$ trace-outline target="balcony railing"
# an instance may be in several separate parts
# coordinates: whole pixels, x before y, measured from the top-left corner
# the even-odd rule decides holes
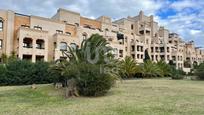
[[[36,49],[46,49],[43,47],[36,47]]]
[[[23,48],[34,48],[31,46],[23,46]]]

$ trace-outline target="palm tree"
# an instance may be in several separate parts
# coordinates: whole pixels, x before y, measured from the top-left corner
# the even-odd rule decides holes
[[[156,65],[157,64],[149,60],[148,60],[143,64],[141,65],[141,69],[142,67],[141,72],[144,78],[148,78],[162,76],[160,68]]]
[[[159,61],[158,63],[157,61],[157,65],[160,69],[161,75],[160,73],[161,77],[167,76],[171,76],[172,75],[171,70],[171,66],[167,64],[163,61]]]
[[[107,45],[110,44],[106,41],[107,40],[98,34],[93,34],[89,39],[85,40],[81,43],[81,48],[79,49],[80,48],[73,49],[75,48],[67,47],[70,49],[67,51],[62,52],[69,58],[69,60],[77,62],[77,63],[85,61],[85,62],[95,64],[99,64],[106,63],[108,60],[113,58],[113,55],[111,54],[112,48],[109,46]]]
[[[63,54],[67,57],[69,61],[65,60],[56,63],[53,68],[59,72],[60,72],[65,82],[66,90],[66,97],[73,96],[77,96],[78,94],[77,88],[76,81],[82,81],[81,85],[82,84],[86,84],[83,86],[86,87],[87,86],[86,82],[88,82],[86,78],[82,78],[83,75],[83,77],[98,76],[104,75],[103,77],[109,76],[106,74],[109,74],[113,71],[106,71],[106,73],[100,73],[100,69],[103,68],[112,68],[115,66],[112,60],[113,60],[113,56],[111,53],[112,48],[108,46],[108,43],[105,38],[97,34],[93,34],[89,39],[83,41],[80,48],[73,48],[68,46],[68,51],[63,51]]]
[[[140,73],[140,69],[139,66],[138,66],[136,61],[130,57],[125,57],[125,59],[121,61],[120,68],[120,74],[122,78],[133,78],[134,77],[136,73]]]

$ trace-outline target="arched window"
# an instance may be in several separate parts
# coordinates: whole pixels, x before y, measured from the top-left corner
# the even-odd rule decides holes
[[[61,52],[62,50],[65,51],[67,50],[67,43],[65,42],[61,42],[60,44],[60,48]]]
[[[74,49],[78,48],[76,47],[78,46],[74,43],[71,43],[70,46]]]
[[[0,31],[3,31],[3,20],[0,16]]]
[[[86,40],[88,35],[86,34],[88,33],[84,33],[82,34],[83,40]]]
[[[36,42],[36,46],[37,44],[36,48],[39,49],[44,49],[44,40],[40,39],[37,39]]]
[[[32,38],[24,38],[23,41],[23,47],[26,48],[32,48],[32,42],[33,42]]]

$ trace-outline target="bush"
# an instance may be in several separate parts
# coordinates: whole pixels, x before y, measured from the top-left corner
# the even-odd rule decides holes
[[[172,67],[171,74],[171,78],[177,80],[184,79],[185,72],[180,69],[176,69],[175,67]]]
[[[34,83],[38,83],[43,84],[52,83],[56,81],[58,77],[58,74],[53,73],[49,70],[50,64],[47,62],[39,61],[35,63],[33,63],[34,66],[32,82]]]
[[[162,76],[162,73],[160,69],[157,65],[157,64],[149,60],[145,62],[143,62],[145,63],[141,65],[141,72],[143,76],[143,78],[153,78]]]
[[[87,96],[101,96],[105,94],[112,86],[114,82],[114,77],[107,73],[103,72],[100,71],[100,67],[96,65],[88,64],[86,64],[82,66],[81,65],[79,69],[80,73],[80,78],[78,80],[78,86],[80,95]]]
[[[51,83],[55,80],[53,75],[48,71],[49,65],[49,63],[43,62],[32,63],[32,62],[24,60],[12,60],[5,64],[0,65],[0,85],[22,85],[37,84]]]
[[[14,61],[9,61],[6,65],[5,63],[6,71],[6,75],[5,73],[6,78],[7,82],[6,80],[6,85],[24,85],[31,84],[31,82],[33,75],[33,64],[31,62],[23,60],[21,61],[22,60],[18,60]]]
[[[200,64],[197,68],[195,72],[195,74],[197,77],[197,79],[202,80],[204,80],[204,63]]]
[[[8,80],[6,76],[6,68],[4,64],[1,64],[0,67],[0,85],[7,85]]]

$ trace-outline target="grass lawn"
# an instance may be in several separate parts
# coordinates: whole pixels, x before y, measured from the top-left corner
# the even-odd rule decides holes
[[[39,85],[37,89],[33,90],[28,86],[0,87],[0,115],[138,115],[178,115],[204,115],[204,81],[176,80],[154,79],[146,79],[144,80],[127,80],[117,84],[107,95],[103,97],[91,98],[84,97],[76,98],[64,99],[62,90],[58,90],[54,89],[52,85]]]

